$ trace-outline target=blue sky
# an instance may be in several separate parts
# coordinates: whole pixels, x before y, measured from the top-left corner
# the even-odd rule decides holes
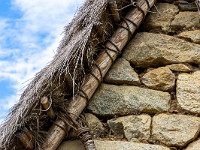
[[[51,61],[54,55],[60,40],[61,40],[64,26],[68,24],[73,17],[78,7],[79,7],[83,4],[83,0],[15,0],[0,0],[0,125],[3,121],[3,120],[8,113],[10,109],[19,99],[20,95],[26,86],[38,71]]]

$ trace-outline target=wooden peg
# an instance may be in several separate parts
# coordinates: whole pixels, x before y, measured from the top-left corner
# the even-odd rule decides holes
[[[49,105],[51,105],[47,97],[42,97],[41,99],[41,103],[43,106],[43,107],[46,111],[49,117],[54,120],[55,116],[55,114],[53,108]]]

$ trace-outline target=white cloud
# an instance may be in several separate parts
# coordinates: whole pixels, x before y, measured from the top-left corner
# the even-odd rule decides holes
[[[8,21],[4,18],[0,17],[0,30],[4,30],[6,28],[7,24],[6,22]]]
[[[16,93],[15,94],[8,96],[3,99],[0,99],[1,104],[0,107],[0,128],[1,126],[1,125],[5,119],[8,114],[8,113],[12,107],[13,107],[15,103],[17,103],[20,97],[20,95]]]
[[[1,104],[0,107],[0,127],[1,125],[5,119],[5,118],[7,115],[7,114],[11,108],[19,99],[20,95],[14,94],[15,95],[11,95],[2,100],[0,99]]]
[[[16,95],[13,95],[9,96],[4,99],[4,102],[1,103],[1,107],[0,108],[5,109],[3,110],[7,110],[11,108],[18,100],[20,96],[21,95],[14,94]],[[0,119],[2,115],[3,116],[6,114],[2,113],[4,114],[0,114]]]
[[[3,124],[4,119],[0,119],[0,128],[2,123]]]
[[[26,23],[24,27],[22,28],[27,29],[23,31],[26,32],[28,31],[30,34],[30,31],[36,33],[42,32],[43,33],[48,33],[52,36],[56,36],[61,33],[62,30],[64,25],[66,25],[67,22],[72,19],[74,12],[77,8],[78,3],[80,7],[80,5],[83,0],[36,0],[32,1],[28,0],[16,0],[12,3],[19,7],[20,10],[24,12],[23,19]],[[27,32],[26,35],[28,34]]]
[[[0,80],[12,80],[13,84],[12,86],[13,90],[17,93],[21,92],[21,88],[25,86],[23,83],[32,78],[42,68],[51,60],[55,52],[62,37],[61,33],[63,30],[65,25],[72,19],[75,12],[78,6],[80,7],[84,0],[36,0],[32,1],[28,0],[13,0],[12,4],[14,9],[15,8],[19,9],[22,13],[22,17],[17,19],[13,20],[9,18],[0,18]],[[5,109],[9,109],[16,102],[20,95],[15,94],[5,98],[4,100],[0,100],[0,102],[4,101],[3,105],[0,106]],[[11,43],[5,43],[6,40]],[[12,45],[9,47],[5,44]],[[0,117],[0,122],[2,120]]]

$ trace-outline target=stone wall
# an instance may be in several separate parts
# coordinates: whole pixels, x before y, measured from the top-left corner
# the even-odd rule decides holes
[[[189,4],[183,4],[175,5],[169,0],[164,0],[172,3],[159,2],[150,12],[142,26],[137,33],[125,48],[122,55],[114,63],[105,77],[104,81],[97,90],[91,100],[86,111],[86,117],[96,146],[98,150],[175,150],[181,149],[190,150],[200,150],[200,65],[200,16],[193,5]],[[83,145],[77,140],[72,141],[64,141],[58,149],[61,150],[67,149],[74,150],[84,150]],[[70,138],[74,137],[72,132]]]

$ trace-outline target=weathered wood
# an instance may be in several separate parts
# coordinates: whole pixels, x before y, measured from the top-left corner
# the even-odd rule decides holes
[[[47,97],[42,97],[41,99],[41,103],[43,107],[46,111],[49,117],[53,120],[54,120],[55,116],[54,110],[53,109],[50,105],[50,103]]]
[[[35,149],[34,148],[33,140],[33,136],[31,134],[28,130],[27,128],[23,128],[23,130],[19,131],[15,134],[18,139],[19,139],[26,149],[31,150]]]
[[[119,11],[118,13],[117,8],[118,10],[116,0],[109,0],[109,6],[113,19],[115,23],[119,23],[121,21]]]
[[[65,133],[63,129],[58,127],[54,124],[49,130],[47,139],[44,143],[46,144],[44,145],[43,145],[42,149],[47,150],[55,150],[62,140],[66,133]],[[109,40],[113,42],[119,49],[121,51],[127,43],[129,39],[129,31],[124,28],[118,28],[113,35]],[[86,99],[80,96],[76,96],[72,98],[72,99],[67,110],[70,114],[75,114],[70,117],[79,116],[82,111],[86,107],[87,101]],[[99,85],[99,83],[96,78],[89,74],[85,78],[81,87],[81,88],[88,96],[90,99]],[[99,67],[102,73],[103,78],[112,64],[112,61],[106,52],[105,51],[100,54],[98,59],[97,59],[96,63]],[[125,18],[131,20],[138,26],[140,25],[143,19],[143,15],[141,11],[139,10],[140,9],[134,8],[127,14]],[[126,22],[122,21],[121,26],[127,27],[127,23],[132,34],[136,31],[136,26],[129,21]],[[142,0],[138,2],[138,6],[144,11],[145,15],[147,14],[148,10],[148,6],[145,0]],[[94,67],[92,70],[92,74],[93,74],[99,79],[101,79],[101,75],[98,69],[99,68]],[[118,55],[114,52],[108,50],[109,55],[111,56],[114,61]],[[111,49],[112,49],[116,50],[115,46],[109,42],[107,42],[106,46]],[[157,0],[148,0],[149,2],[150,7],[152,7],[156,1]],[[60,123],[64,124],[64,122],[60,120],[56,120],[56,124]],[[60,138],[58,138],[58,136],[55,132],[55,130],[60,133],[59,134]],[[57,140],[54,139],[57,138]]]
[[[44,143],[43,147],[40,147],[39,150],[56,150],[56,149],[62,141],[64,138],[66,134],[65,130],[62,129],[66,129],[67,132],[67,128],[65,124],[62,120],[56,120],[56,123],[52,126],[48,132],[49,136],[46,138],[48,138],[47,141],[44,142],[43,145]]]
[[[69,73],[65,72],[64,71],[64,75],[67,83],[67,87],[71,94],[73,91],[73,82],[72,78],[71,78]]]
[[[24,130],[23,128],[25,135],[26,133],[27,137],[33,141],[34,139],[33,135],[32,135],[26,127],[24,127]]]

